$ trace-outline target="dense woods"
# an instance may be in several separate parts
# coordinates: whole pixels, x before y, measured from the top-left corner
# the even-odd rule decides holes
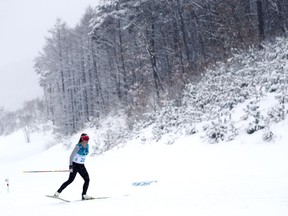
[[[78,25],[73,28],[69,27],[65,22],[59,19],[50,30],[46,43],[41,52],[35,59],[35,70],[40,76],[40,84],[44,91],[44,108],[47,116],[62,134],[70,134],[76,132],[86,123],[106,115],[111,112],[122,110],[132,119],[139,119],[143,113],[158,109],[165,101],[174,100],[180,105],[184,86],[189,83],[196,84],[202,74],[203,69],[228,58],[237,49],[245,49],[253,45],[261,47],[261,43],[265,40],[271,40],[277,36],[283,36],[287,35],[288,15],[288,2],[284,0],[247,0],[243,1],[233,0],[116,0],[106,1],[95,8],[88,7]]]

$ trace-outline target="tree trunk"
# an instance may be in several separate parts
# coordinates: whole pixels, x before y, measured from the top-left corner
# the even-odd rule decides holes
[[[258,32],[259,40],[260,44],[263,40],[265,40],[264,26],[264,22],[263,11],[262,4],[261,0],[257,0],[257,8],[258,24]]]

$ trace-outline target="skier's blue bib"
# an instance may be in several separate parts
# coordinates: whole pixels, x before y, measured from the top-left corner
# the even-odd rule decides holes
[[[79,147],[79,150],[78,151],[74,157],[73,162],[80,164],[84,164],[85,163],[85,159],[86,157],[89,153],[89,146],[87,143],[85,148],[80,144],[75,145]]]

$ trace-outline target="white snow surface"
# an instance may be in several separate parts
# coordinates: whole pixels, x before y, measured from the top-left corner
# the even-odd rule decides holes
[[[198,134],[182,137],[178,137],[173,145],[167,145],[164,137],[159,142],[152,141],[148,144],[142,144],[138,139],[129,141],[127,145],[119,146],[99,156],[87,156],[86,167],[90,176],[90,184],[87,195],[96,197],[109,196],[109,199],[85,201],[80,201],[83,182],[82,178],[78,175],[73,183],[61,193],[61,197],[72,201],[68,203],[45,197],[46,194],[53,195],[63,182],[67,180],[69,174],[65,172],[33,173],[23,173],[23,171],[40,170],[60,170],[67,169],[70,154],[74,145],[68,150],[60,143],[46,150],[47,145],[53,141],[48,134],[31,134],[31,143],[25,143],[24,135],[21,131],[5,137],[0,137],[0,216],[72,216],[76,215],[131,216],[163,215],[168,216],[288,216],[288,145],[287,120],[272,125],[271,129],[275,135],[274,140],[268,143],[261,140],[261,132],[250,135],[244,133],[238,136],[234,141],[215,144],[205,143]],[[143,181],[156,181],[146,186],[132,186],[133,182]],[[86,129],[92,139],[98,135]],[[79,140],[75,137],[75,144]]]

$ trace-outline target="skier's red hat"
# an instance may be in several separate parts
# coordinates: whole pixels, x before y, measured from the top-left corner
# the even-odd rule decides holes
[[[83,135],[85,136],[81,136],[81,139],[87,141],[89,141],[89,136],[87,135]]]

